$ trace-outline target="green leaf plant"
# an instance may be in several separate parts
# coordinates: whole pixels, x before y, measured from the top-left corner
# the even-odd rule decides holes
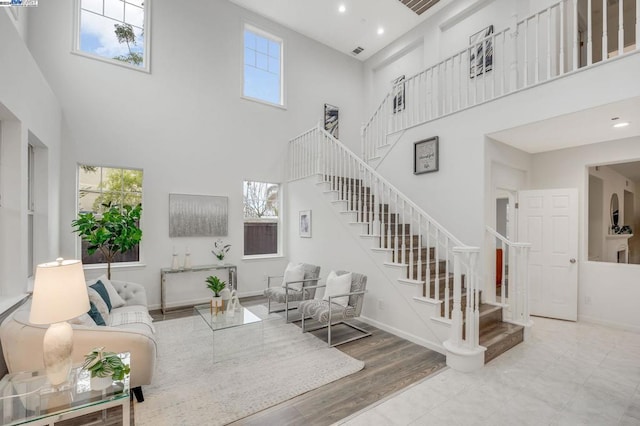
[[[104,351],[104,347],[93,348],[91,352],[85,355],[85,361],[83,365],[84,369],[90,372],[91,377],[110,377],[114,380],[123,380],[126,374],[130,373],[130,366],[124,364],[121,358],[116,353]]]
[[[107,263],[107,278],[111,279],[111,264],[117,254],[127,252],[141,242],[142,232],[138,225],[140,220],[142,208],[140,204],[136,206],[125,205],[121,207],[114,204],[106,204],[106,210],[100,215],[96,215],[92,212],[80,213],[72,223],[74,230],[88,245],[87,251],[90,256],[98,250],[102,253]]]
[[[215,297],[219,297],[219,293],[225,288],[226,284],[226,282],[222,281],[216,276],[208,276],[205,281],[207,284],[207,288],[208,288],[214,293]]]

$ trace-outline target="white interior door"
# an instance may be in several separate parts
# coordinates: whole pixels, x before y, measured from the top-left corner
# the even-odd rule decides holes
[[[529,260],[529,289],[530,312],[533,315],[575,321],[577,320],[577,290],[578,268],[577,258],[578,242],[578,189],[551,189],[549,190],[532,190],[519,192],[518,225],[518,241],[532,243]]]

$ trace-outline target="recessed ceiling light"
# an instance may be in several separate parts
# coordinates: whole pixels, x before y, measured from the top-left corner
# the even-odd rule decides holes
[[[345,13],[346,11],[346,6],[344,4],[340,4],[338,10],[341,13]]]
[[[378,27],[377,32],[378,35],[380,35],[384,34],[384,28],[382,27]]]
[[[627,122],[619,122],[615,124],[612,126],[615,128],[620,128],[628,126],[631,123]]]

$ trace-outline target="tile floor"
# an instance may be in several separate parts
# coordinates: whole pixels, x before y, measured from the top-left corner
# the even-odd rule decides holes
[[[640,334],[586,323],[575,323],[534,317],[535,324],[529,339],[491,362],[478,372],[464,374],[448,369],[338,423],[347,426],[394,425],[509,425],[640,425]]]

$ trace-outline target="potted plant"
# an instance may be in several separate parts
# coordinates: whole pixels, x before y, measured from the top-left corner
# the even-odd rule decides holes
[[[85,355],[85,361],[83,365],[84,369],[90,372],[91,376],[91,386],[92,390],[102,390],[107,388],[114,381],[123,380],[130,371],[130,366],[124,364],[118,354],[105,351],[103,347],[93,348],[91,352]]]
[[[226,282],[222,281],[219,277],[215,276],[210,276],[206,278],[207,287],[215,294],[212,298],[212,307],[216,307],[215,308],[217,314],[218,308],[222,306],[222,298],[219,293],[225,288]]]
[[[141,242],[142,232],[138,225],[140,220],[142,208],[140,204],[133,206],[128,205],[120,206],[110,203],[102,205],[108,208],[100,215],[96,215],[92,212],[80,213],[72,223],[74,230],[82,239],[88,243],[87,253],[92,256],[98,249],[102,253],[107,264],[107,278],[111,278],[111,264],[118,253],[125,253]]]
[[[214,242],[214,248],[212,252],[216,257],[220,263],[222,263],[226,254],[230,249],[231,245],[229,244],[225,244],[222,239],[219,239]]]

